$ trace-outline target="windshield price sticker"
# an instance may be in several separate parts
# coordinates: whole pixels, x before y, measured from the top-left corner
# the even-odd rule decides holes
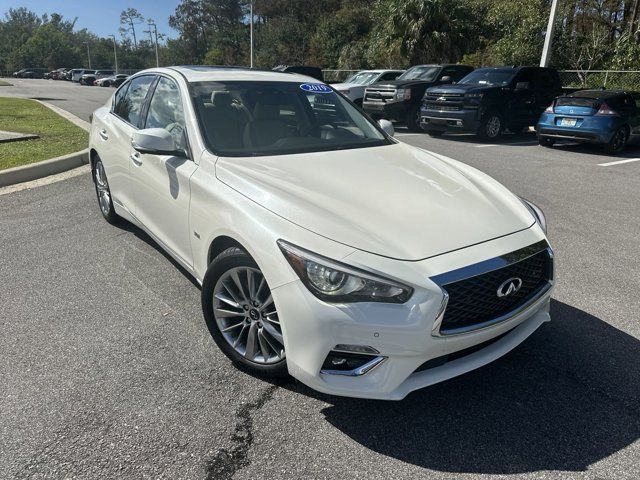
[[[307,92],[324,94],[325,93],[331,93],[333,90],[329,87],[326,85],[318,83],[315,83],[311,84],[301,84],[299,88]]]

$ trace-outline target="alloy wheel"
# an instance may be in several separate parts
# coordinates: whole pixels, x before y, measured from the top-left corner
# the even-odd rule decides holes
[[[100,208],[102,212],[105,216],[109,215],[111,207],[111,199],[109,187],[104,167],[101,161],[98,161],[96,164],[95,174],[96,186]]]
[[[501,122],[500,118],[496,115],[492,115],[488,120],[486,124],[486,129],[487,137],[491,138],[495,138],[499,135],[501,127]]]
[[[624,147],[626,139],[626,133],[623,129],[619,129],[615,134],[613,139],[611,142],[611,152],[619,152]]]
[[[213,311],[217,326],[225,339],[233,349],[249,361],[263,365],[276,363],[282,360],[285,356],[282,332],[278,316],[270,290],[262,273],[257,269],[249,267],[236,267],[225,272],[218,280],[214,288],[213,299]]]

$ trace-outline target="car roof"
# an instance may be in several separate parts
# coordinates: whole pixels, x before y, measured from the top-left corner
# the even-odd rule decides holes
[[[319,83],[319,80],[305,75],[294,73],[281,72],[244,67],[201,66],[173,66],[162,68],[154,68],[138,72],[137,75],[144,73],[179,73],[189,82],[222,81],[254,81],[309,82]]]
[[[566,95],[566,97],[572,97],[596,99],[609,98],[622,95],[627,94],[627,92],[620,90],[609,90],[594,89],[590,90],[580,90]]]

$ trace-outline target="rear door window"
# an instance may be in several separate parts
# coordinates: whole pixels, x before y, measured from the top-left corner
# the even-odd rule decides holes
[[[118,104],[114,113],[134,127],[138,127],[140,120],[142,109],[150,87],[155,78],[153,75],[145,75],[135,78],[130,82],[126,93]]]

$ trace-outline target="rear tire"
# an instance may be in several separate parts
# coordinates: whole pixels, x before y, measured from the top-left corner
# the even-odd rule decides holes
[[[100,210],[105,220],[109,223],[114,225],[119,223],[121,217],[119,217],[116,213],[113,205],[112,198],[104,166],[100,158],[96,156],[93,172],[93,178],[97,197]]]
[[[237,247],[231,247],[220,254],[210,264],[204,277],[201,298],[204,317],[211,336],[223,353],[239,368],[268,377],[283,377],[288,375],[287,365],[279,320],[269,287],[256,262],[243,250]]]
[[[420,105],[416,105],[410,109],[406,116],[405,122],[407,129],[411,132],[421,132],[423,131],[420,125]]]
[[[626,127],[620,127],[614,134],[609,142],[604,147],[606,153],[613,154],[621,153],[625,149],[628,139],[628,132]]]
[[[503,129],[503,120],[501,115],[497,112],[487,112],[483,117],[479,128],[477,133],[480,138],[485,141],[489,140],[493,140],[497,139],[500,135]]]
[[[554,142],[553,140],[546,137],[538,137],[538,139],[539,145],[545,147],[550,148],[554,146]]]

